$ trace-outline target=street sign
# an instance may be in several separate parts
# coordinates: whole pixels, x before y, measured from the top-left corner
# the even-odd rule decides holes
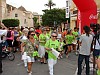
[[[71,17],[69,16],[70,10],[70,1],[68,0],[66,0],[66,18],[67,18]]]

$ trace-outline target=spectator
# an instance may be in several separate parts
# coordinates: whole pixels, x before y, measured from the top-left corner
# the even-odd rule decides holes
[[[3,71],[2,70],[2,43],[0,41],[0,75]],[[1,39],[1,38],[0,37],[0,39]]]
[[[12,43],[14,39],[14,31],[12,31],[12,27],[11,29],[10,27],[7,33],[7,42],[9,49],[9,51],[11,51],[13,46]]]
[[[86,69],[86,75],[90,75],[90,71],[89,62],[90,53],[91,51],[90,52],[91,45],[93,38],[91,34],[90,33],[90,28],[88,26],[84,26],[83,29],[83,30],[85,34],[83,34],[80,36],[80,40],[79,40],[81,48],[80,46],[80,49],[78,59],[78,73],[76,74],[81,75],[82,69],[82,65],[83,59],[85,59]]]

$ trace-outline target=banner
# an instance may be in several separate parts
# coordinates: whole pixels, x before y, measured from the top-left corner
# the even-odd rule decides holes
[[[77,27],[79,28],[79,32],[81,32],[81,14],[80,10],[78,10],[77,19]]]
[[[91,23],[95,23],[96,25],[97,21],[97,6],[94,0],[73,0],[73,1],[76,5],[79,11],[78,13],[78,17],[77,22],[79,26],[80,28],[81,26],[81,33],[83,30],[83,26],[88,25],[86,26],[90,26]]]
[[[69,18],[70,16],[70,1],[68,0],[66,0],[66,18]]]

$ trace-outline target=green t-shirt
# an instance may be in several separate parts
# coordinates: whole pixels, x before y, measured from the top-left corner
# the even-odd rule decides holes
[[[33,53],[33,57],[37,56],[38,58],[39,56],[39,55],[38,51],[34,51]]]
[[[67,44],[72,44],[72,43],[74,40],[74,36],[72,35],[66,35],[66,40]]]
[[[100,70],[97,70],[97,75],[100,75]]]
[[[40,41],[40,45],[42,46],[45,46],[46,40],[46,35],[42,34],[41,33],[39,37]]]
[[[76,37],[78,37],[78,32],[74,32],[76,31],[72,32],[72,34]]]
[[[38,38],[36,34],[35,33],[34,40],[35,38],[38,42]]]
[[[50,33],[46,33],[46,35],[49,39],[50,37]]]
[[[53,41],[51,39],[47,41],[45,45],[45,48],[55,48],[53,49],[57,50],[59,46],[59,42],[57,40]],[[50,51],[46,51],[48,52],[48,58],[51,59],[57,60],[56,56]]]
[[[66,44],[64,42],[60,42],[59,40],[60,50],[58,51],[63,51],[63,46]]]

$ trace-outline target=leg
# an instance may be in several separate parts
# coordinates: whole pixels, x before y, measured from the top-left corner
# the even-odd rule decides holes
[[[27,59],[22,60],[24,61],[24,66],[27,67]]]
[[[29,56],[27,56],[28,66],[28,72],[31,73],[32,71],[32,63],[34,62],[34,58],[32,58]]]
[[[32,67],[32,62],[28,62],[28,72],[31,73]]]
[[[0,73],[2,73],[2,59],[0,57]]]
[[[48,59],[48,63],[49,71],[50,75],[53,75],[53,66],[54,64],[53,59]]]
[[[86,68],[86,75],[91,75],[89,74],[90,72],[89,61],[89,56],[85,56],[85,60]]]
[[[0,73],[2,73],[2,44],[0,42]]]
[[[76,44],[73,44],[73,50],[76,51]]]
[[[82,64],[84,57],[83,55],[79,54],[78,61],[78,75],[81,75],[82,69]]]

